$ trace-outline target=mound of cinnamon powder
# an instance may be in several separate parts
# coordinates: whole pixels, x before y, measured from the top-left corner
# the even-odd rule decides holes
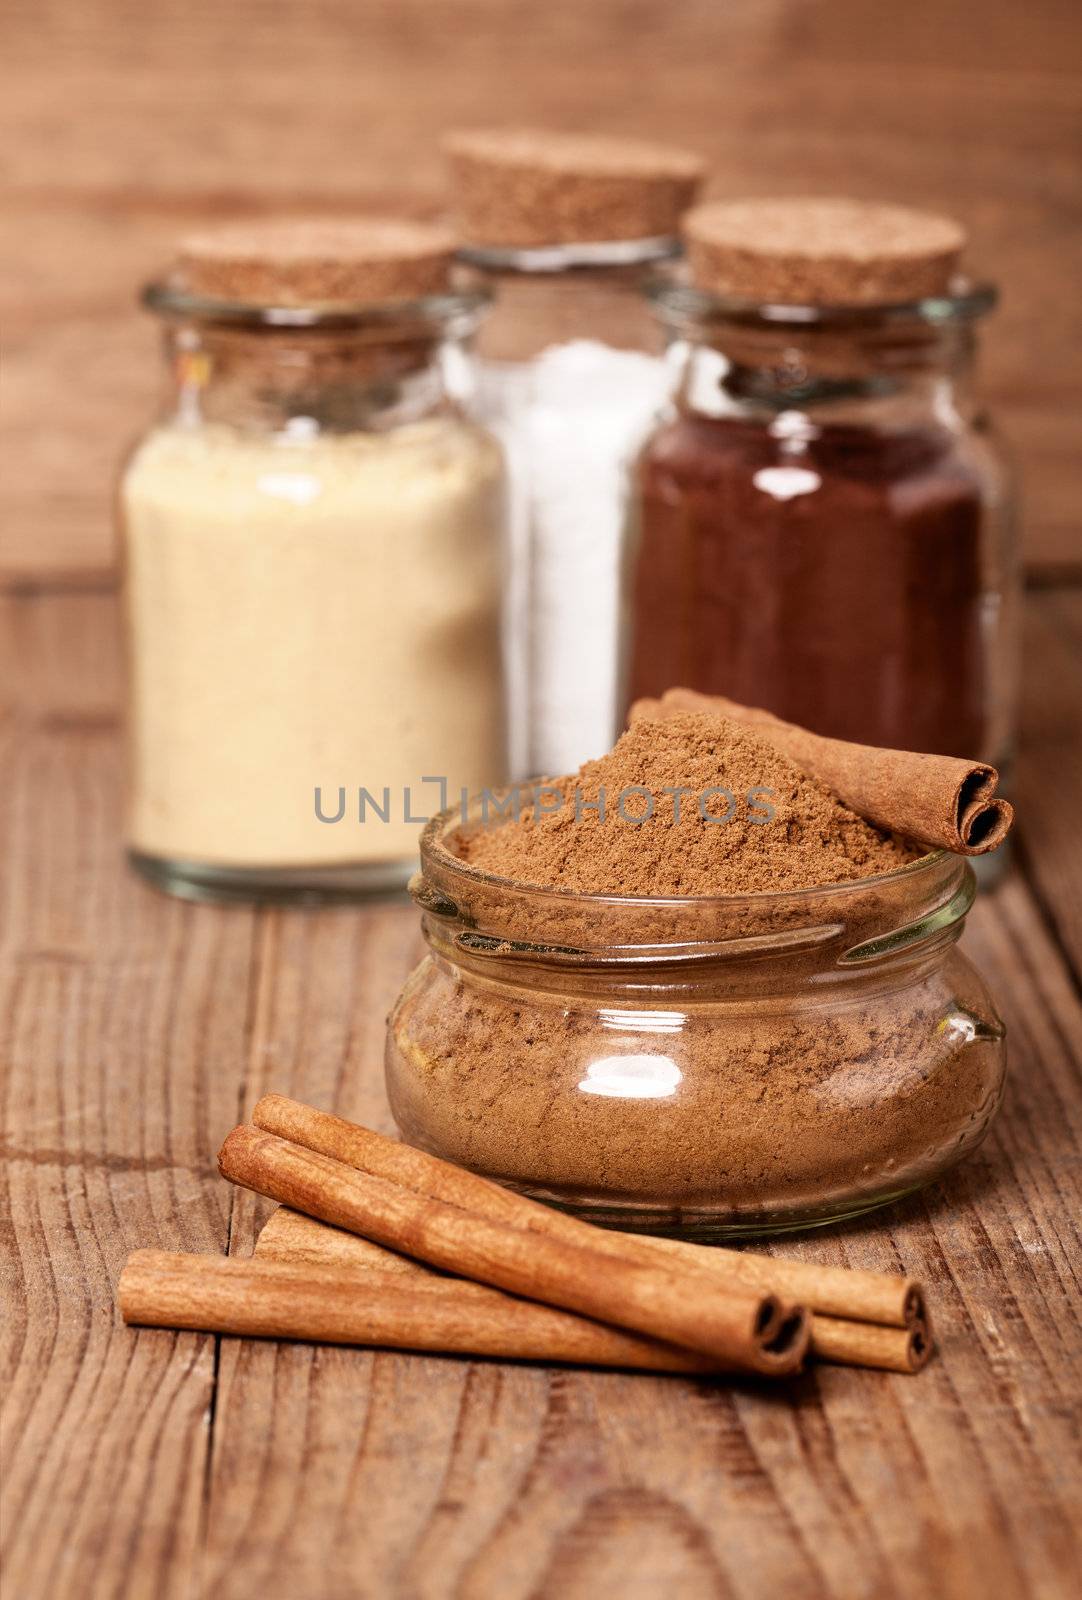
[[[595,894],[666,897],[792,891],[873,876],[896,869],[919,857],[921,849],[877,830],[776,751],[752,729],[711,716],[690,713],[664,721],[637,721],[608,755],[546,785],[535,803],[524,805],[517,818],[460,835],[455,850],[463,861],[487,872],[525,884]]]

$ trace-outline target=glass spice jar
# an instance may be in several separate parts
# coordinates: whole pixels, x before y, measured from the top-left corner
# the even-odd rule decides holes
[[[641,289],[648,269],[679,254],[678,223],[701,181],[702,163],[693,155],[640,141],[501,129],[451,134],[446,143],[462,242],[458,256],[496,289],[494,312],[479,334],[478,412],[500,437],[508,453],[512,487],[510,595],[508,608],[512,770],[515,776],[570,770],[611,747],[618,715],[619,581],[626,467],[672,384]]]
[[[507,491],[501,447],[468,413],[469,371],[464,351],[489,302],[484,290],[452,287],[453,240],[441,231],[372,219],[353,224],[255,224],[218,231],[187,244],[175,277],[147,289],[144,302],[163,320],[170,383],[164,411],[124,467],[120,498],[129,676],[129,847],[133,865],[159,887],[193,898],[330,897],[401,888],[414,867],[421,824],[460,787],[507,779],[501,630]]]
[[[634,463],[626,574],[628,614],[627,699],[656,694],[677,683],[755,705],[829,737],[979,759],[1005,769],[1013,746],[1017,666],[1018,569],[1012,476],[971,390],[976,324],[995,304],[995,289],[959,279],[933,225],[954,226],[919,214],[839,202],[779,202],[694,212],[709,244],[712,214],[738,212],[751,254],[692,252],[692,272],[707,283],[655,282],[649,292],[679,374],[675,398]],[[906,227],[912,254],[892,263],[885,247]],[[776,228],[765,244],[749,234],[760,210]],[[816,257],[816,222],[828,227],[830,257]],[[801,258],[789,231],[800,227],[810,235]],[[863,248],[846,254],[851,227]]]
[[[413,883],[429,952],[407,982],[389,1022],[386,1058],[387,1087],[395,1120],[409,1143],[598,1223],[707,1240],[793,1229],[850,1217],[888,1203],[936,1179],[980,1144],[1000,1104],[1005,1072],[1004,1032],[984,984],[957,944],[975,890],[966,861],[941,851],[881,877],[793,893],[655,900],[592,896],[520,887],[464,865],[446,845],[462,818],[451,812],[424,830],[421,874]]]

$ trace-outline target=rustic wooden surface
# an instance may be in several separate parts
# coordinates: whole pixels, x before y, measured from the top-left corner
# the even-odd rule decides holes
[[[118,452],[145,422],[158,391],[154,330],[134,309],[134,287],[164,262],[176,235],[205,220],[278,208],[329,211],[394,206],[429,215],[444,203],[436,139],[451,124],[528,120],[571,129],[607,129],[683,141],[709,158],[715,195],[840,191],[949,209],[972,229],[974,262],[1002,281],[1004,308],[986,328],[983,390],[1022,468],[1027,489],[1025,544],[1030,567],[1044,574],[1082,571],[1076,485],[1082,218],[1077,202],[1077,150],[1082,142],[1082,10],[1071,0],[912,0],[900,7],[850,0],[242,0],[0,0],[5,36],[0,152],[5,188],[0,306],[5,342],[2,404],[5,527],[0,535],[0,583],[49,574],[68,583],[97,579],[114,559],[107,505]]]
[[[942,1353],[919,1378],[819,1367],[787,1390],[125,1330],[114,1309],[114,1285],[126,1252],[138,1246],[248,1252],[260,1219],[257,1203],[218,1180],[212,1158],[224,1133],[264,1089],[279,1089],[387,1128],[380,1067],[383,1014],[418,950],[415,915],[407,907],[304,912],[193,907],[158,896],[124,870],[117,827],[121,767],[114,601],[108,593],[34,590],[0,596],[0,1056],[4,1071],[4,1593],[14,1600],[416,1600],[567,1600],[799,1596],[801,1600],[1068,1600],[1077,1570],[1082,1481],[1079,1450],[1080,1070],[1077,686],[1065,666],[1082,632],[1082,590],[1030,595],[1023,869],[978,905],[966,936],[1008,1022],[1014,1071],[1007,1105],[987,1146],[946,1183],[877,1219],[783,1248],[859,1264],[906,1267],[930,1282]]]
[[[3,1572],[11,1600],[564,1600],[795,1596],[802,1600],[1066,1600],[1079,1558],[1082,1476],[1078,1442],[1080,1103],[1082,589],[1050,586],[1082,575],[1073,464],[1079,395],[1075,149],[1080,131],[1079,10],[1067,0],[916,0],[904,9],[801,0],[280,0],[1,0],[5,38],[0,153],[5,184],[0,409],[6,472],[0,544],[0,1067],[3,1083]],[[985,1150],[947,1182],[881,1218],[784,1249],[918,1272],[931,1283],[942,1353],[919,1379],[822,1367],[788,1391],[124,1330],[113,1307],[119,1265],[135,1246],[247,1252],[263,1213],[216,1178],[219,1139],[267,1087],[388,1127],[380,1069],[383,1015],[419,948],[414,915],[404,906],[311,913],[198,908],[160,898],[125,872],[117,830],[122,765],[109,488],[122,443],[144,424],[157,390],[153,332],[133,311],[132,287],[162,262],[176,233],[208,219],[275,208],[440,207],[436,136],[451,123],[526,118],[564,127],[602,127],[689,142],[711,158],[716,194],[844,190],[957,210],[1006,293],[987,334],[984,389],[1026,474],[1026,557],[1043,587],[1029,596],[1020,868],[975,911],[966,937],[1009,1024],[1014,1075],[1005,1110]]]

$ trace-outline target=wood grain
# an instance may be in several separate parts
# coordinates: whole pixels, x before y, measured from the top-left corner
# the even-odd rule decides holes
[[[1034,594],[1027,607],[1022,712],[1022,747],[1017,786],[1018,810],[1023,820],[1018,842],[1031,882],[1075,972],[1082,975],[1082,749],[1077,699],[1082,670],[1082,587]]]
[[[142,1597],[181,1589],[176,1575],[193,1564],[202,1508],[208,1409],[213,1397],[215,1346],[209,1337],[164,1334],[139,1342],[115,1320],[113,1284],[126,1253],[138,1243],[187,1241],[194,1250],[221,1250],[227,1239],[228,1205],[210,1159],[216,1137],[236,1116],[238,1063],[244,1058],[253,917],[245,910],[220,917],[157,898],[122,871],[118,831],[120,762],[114,715],[101,724],[96,712],[111,701],[109,631],[98,628],[99,678],[84,636],[43,615],[29,598],[4,615],[6,643],[72,645],[68,665],[79,662],[86,675],[59,694],[54,661],[22,657],[17,709],[0,723],[5,744],[0,804],[0,1059],[3,1063],[3,1274],[7,1311],[2,1321],[5,1592],[22,1597],[113,1596],[124,1574],[125,1594]],[[83,598],[51,602],[60,612],[87,607]],[[98,620],[112,618],[98,598]]]
[[[109,498],[117,459],[148,418],[159,390],[153,329],[134,309],[134,287],[166,259],[172,239],[198,222],[271,208],[326,211],[393,206],[429,215],[444,203],[437,137],[453,123],[519,121],[648,135],[696,146],[710,159],[716,195],[839,191],[948,208],[973,231],[973,260],[1003,281],[1004,308],[986,330],[983,390],[1022,466],[1027,488],[1026,551],[1034,569],[1077,572],[1082,564],[1073,460],[1081,384],[1074,357],[1081,319],[1075,287],[1082,243],[1074,153],[1082,136],[1079,9],[1063,0],[1037,0],[1021,9],[1006,0],[922,0],[891,10],[846,0],[811,6],[803,0],[593,0],[283,0],[269,9],[262,1],[5,0],[7,73],[0,103],[0,144],[8,196],[0,304],[6,336],[3,426],[7,458],[20,464],[4,487],[8,514],[0,539],[0,582],[34,576],[72,583],[109,571],[114,557]]]
[[[401,905],[327,911],[224,911],[169,902],[136,883],[121,865],[113,601],[106,595],[15,593],[0,608],[0,755],[0,1054],[5,1070],[4,1287],[14,1311],[3,1324],[5,1575],[18,1600],[252,1600],[348,1600],[389,1595],[442,1600],[580,1600],[593,1595],[739,1597],[789,1593],[808,1599],[1065,1600],[1072,1592],[1082,1494],[1076,1366],[1082,1352],[1079,1001],[1062,931],[1071,878],[1047,859],[1036,900],[1021,872],[977,906],[966,938],[1009,1024],[1013,1069],[1007,1105],[987,1146],[946,1182],[876,1220],[778,1246],[787,1254],[916,1272],[930,1284],[941,1354],[919,1378],[820,1367],[787,1393],[667,1379],[123,1330],[113,1308],[113,1283],[125,1252],[140,1245],[248,1253],[260,1216],[216,1180],[211,1157],[227,1127],[266,1089],[279,1089],[389,1129],[381,1081],[383,1015],[419,949],[415,913]],[[1074,596],[1032,596],[1030,659],[1050,710],[1030,723],[1019,784],[1035,783],[1078,718],[1075,680],[1060,670]]]

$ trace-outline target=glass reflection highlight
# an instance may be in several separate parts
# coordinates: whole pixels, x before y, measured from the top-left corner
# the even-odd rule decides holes
[[[674,1061],[668,1056],[648,1054],[628,1054],[600,1058],[588,1065],[586,1075],[577,1086],[584,1093],[624,1099],[661,1099],[673,1096],[682,1080],[682,1074]]]

